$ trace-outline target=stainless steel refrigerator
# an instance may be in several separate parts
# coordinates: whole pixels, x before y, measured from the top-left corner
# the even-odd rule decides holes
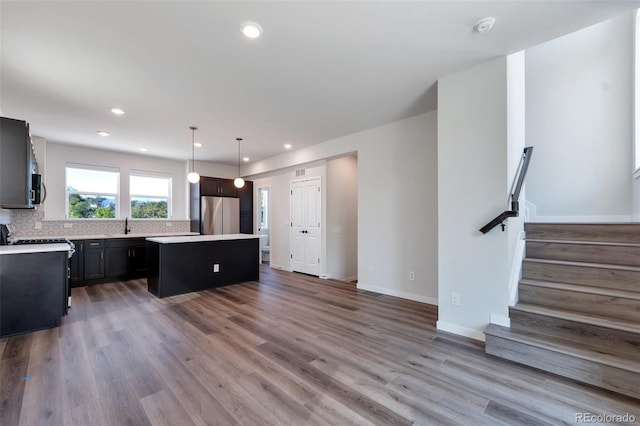
[[[235,234],[239,233],[240,212],[239,211],[239,198],[224,197],[204,196],[201,199],[201,233],[208,235],[231,234]]]

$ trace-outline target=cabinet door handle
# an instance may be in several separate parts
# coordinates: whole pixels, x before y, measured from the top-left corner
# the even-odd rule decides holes
[[[93,242],[88,244],[91,246],[98,246],[101,244],[97,242]]]
[[[131,252],[129,249],[127,252],[127,257],[130,258],[131,256]]]
[[[104,256],[104,252],[101,252],[101,260],[103,260]]]
[[[135,249],[132,249],[132,257],[136,258],[135,257]]]

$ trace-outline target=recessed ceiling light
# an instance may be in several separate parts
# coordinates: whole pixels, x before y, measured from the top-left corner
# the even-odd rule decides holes
[[[243,157],[243,161],[246,162],[250,161],[250,158],[248,157]]]
[[[261,26],[255,22],[251,21],[248,21],[241,24],[241,31],[246,37],[251,38],[259,38],[263,31]]]
[[[125,114],[125,111],[121,109],[116,107],[111,109],[111,112],[116,115],[121,115]]]
[[[146,152],[149,150],[146,148],[140,148],[138,149],[142,152]]]
[[[193,145],[197,148],[201,148],[203,146],[202,143],[196,142]]]
[[[490,31],[493,27],[495,23],[495,18],[491,17],[486,17],[481,19],[475,24],[473,28],[475,32],[482,33],[486,33]]]
[[[110,135],[110,133],[105,131],[100,130],[96,132],[101,136],[105,137]]]
[[[292,147],[292,145],[287,143],[288,144],[284,144],[284,148],[287,149],[291,149]]]

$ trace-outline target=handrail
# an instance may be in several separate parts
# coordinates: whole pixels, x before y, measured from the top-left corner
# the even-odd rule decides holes
[[[505,229],[504,221],[511,217],[519,217],[519,203],[518,201],[526,173],[528,169],[533,150],[533,146],[529,147],[525,147],[518,168],[511,190],[510,198],[511,200],[511,210],[505,210],[484,226],[479,231],[484,234],[485,234],[500,224],[503,232]]]

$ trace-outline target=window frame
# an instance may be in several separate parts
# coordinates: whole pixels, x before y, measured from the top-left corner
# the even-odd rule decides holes
[[[65,163],[65,214],[66,220],[76,220],[80,221],[95,220],[119,220],[120,202],[120,169],[116,167],[109,167],[78,163]],[[113,196],[115,201],[115,214],[113,218],[97,218],[93,217],[89,218],[75,218],[70,217],[69,204],[69,196],[72,194],[77,194],[81,195],[88,194],[99,196]],[[69,191],[69,186],[67,169],[75,169],[92,171],[114,173],[116,176],[116,193],[107,193],[95,191]]]
[[[173,204],[172,200],[173,196],[173,177],[171,174],[141,170],[130,170],[128,186],[129,190],[129,194],[128,211],[130,219],[136,221],[140,220],[163,221],[167,221],[172,220],[172,210]],[[154,199],[165,199],[154,195],[140,194],[134,194],[131,190],[131,177],[139,177],[164,179],[168,181],[167,210],[167,218],[133,218],[131,203],[133,197],[142,197]]]

